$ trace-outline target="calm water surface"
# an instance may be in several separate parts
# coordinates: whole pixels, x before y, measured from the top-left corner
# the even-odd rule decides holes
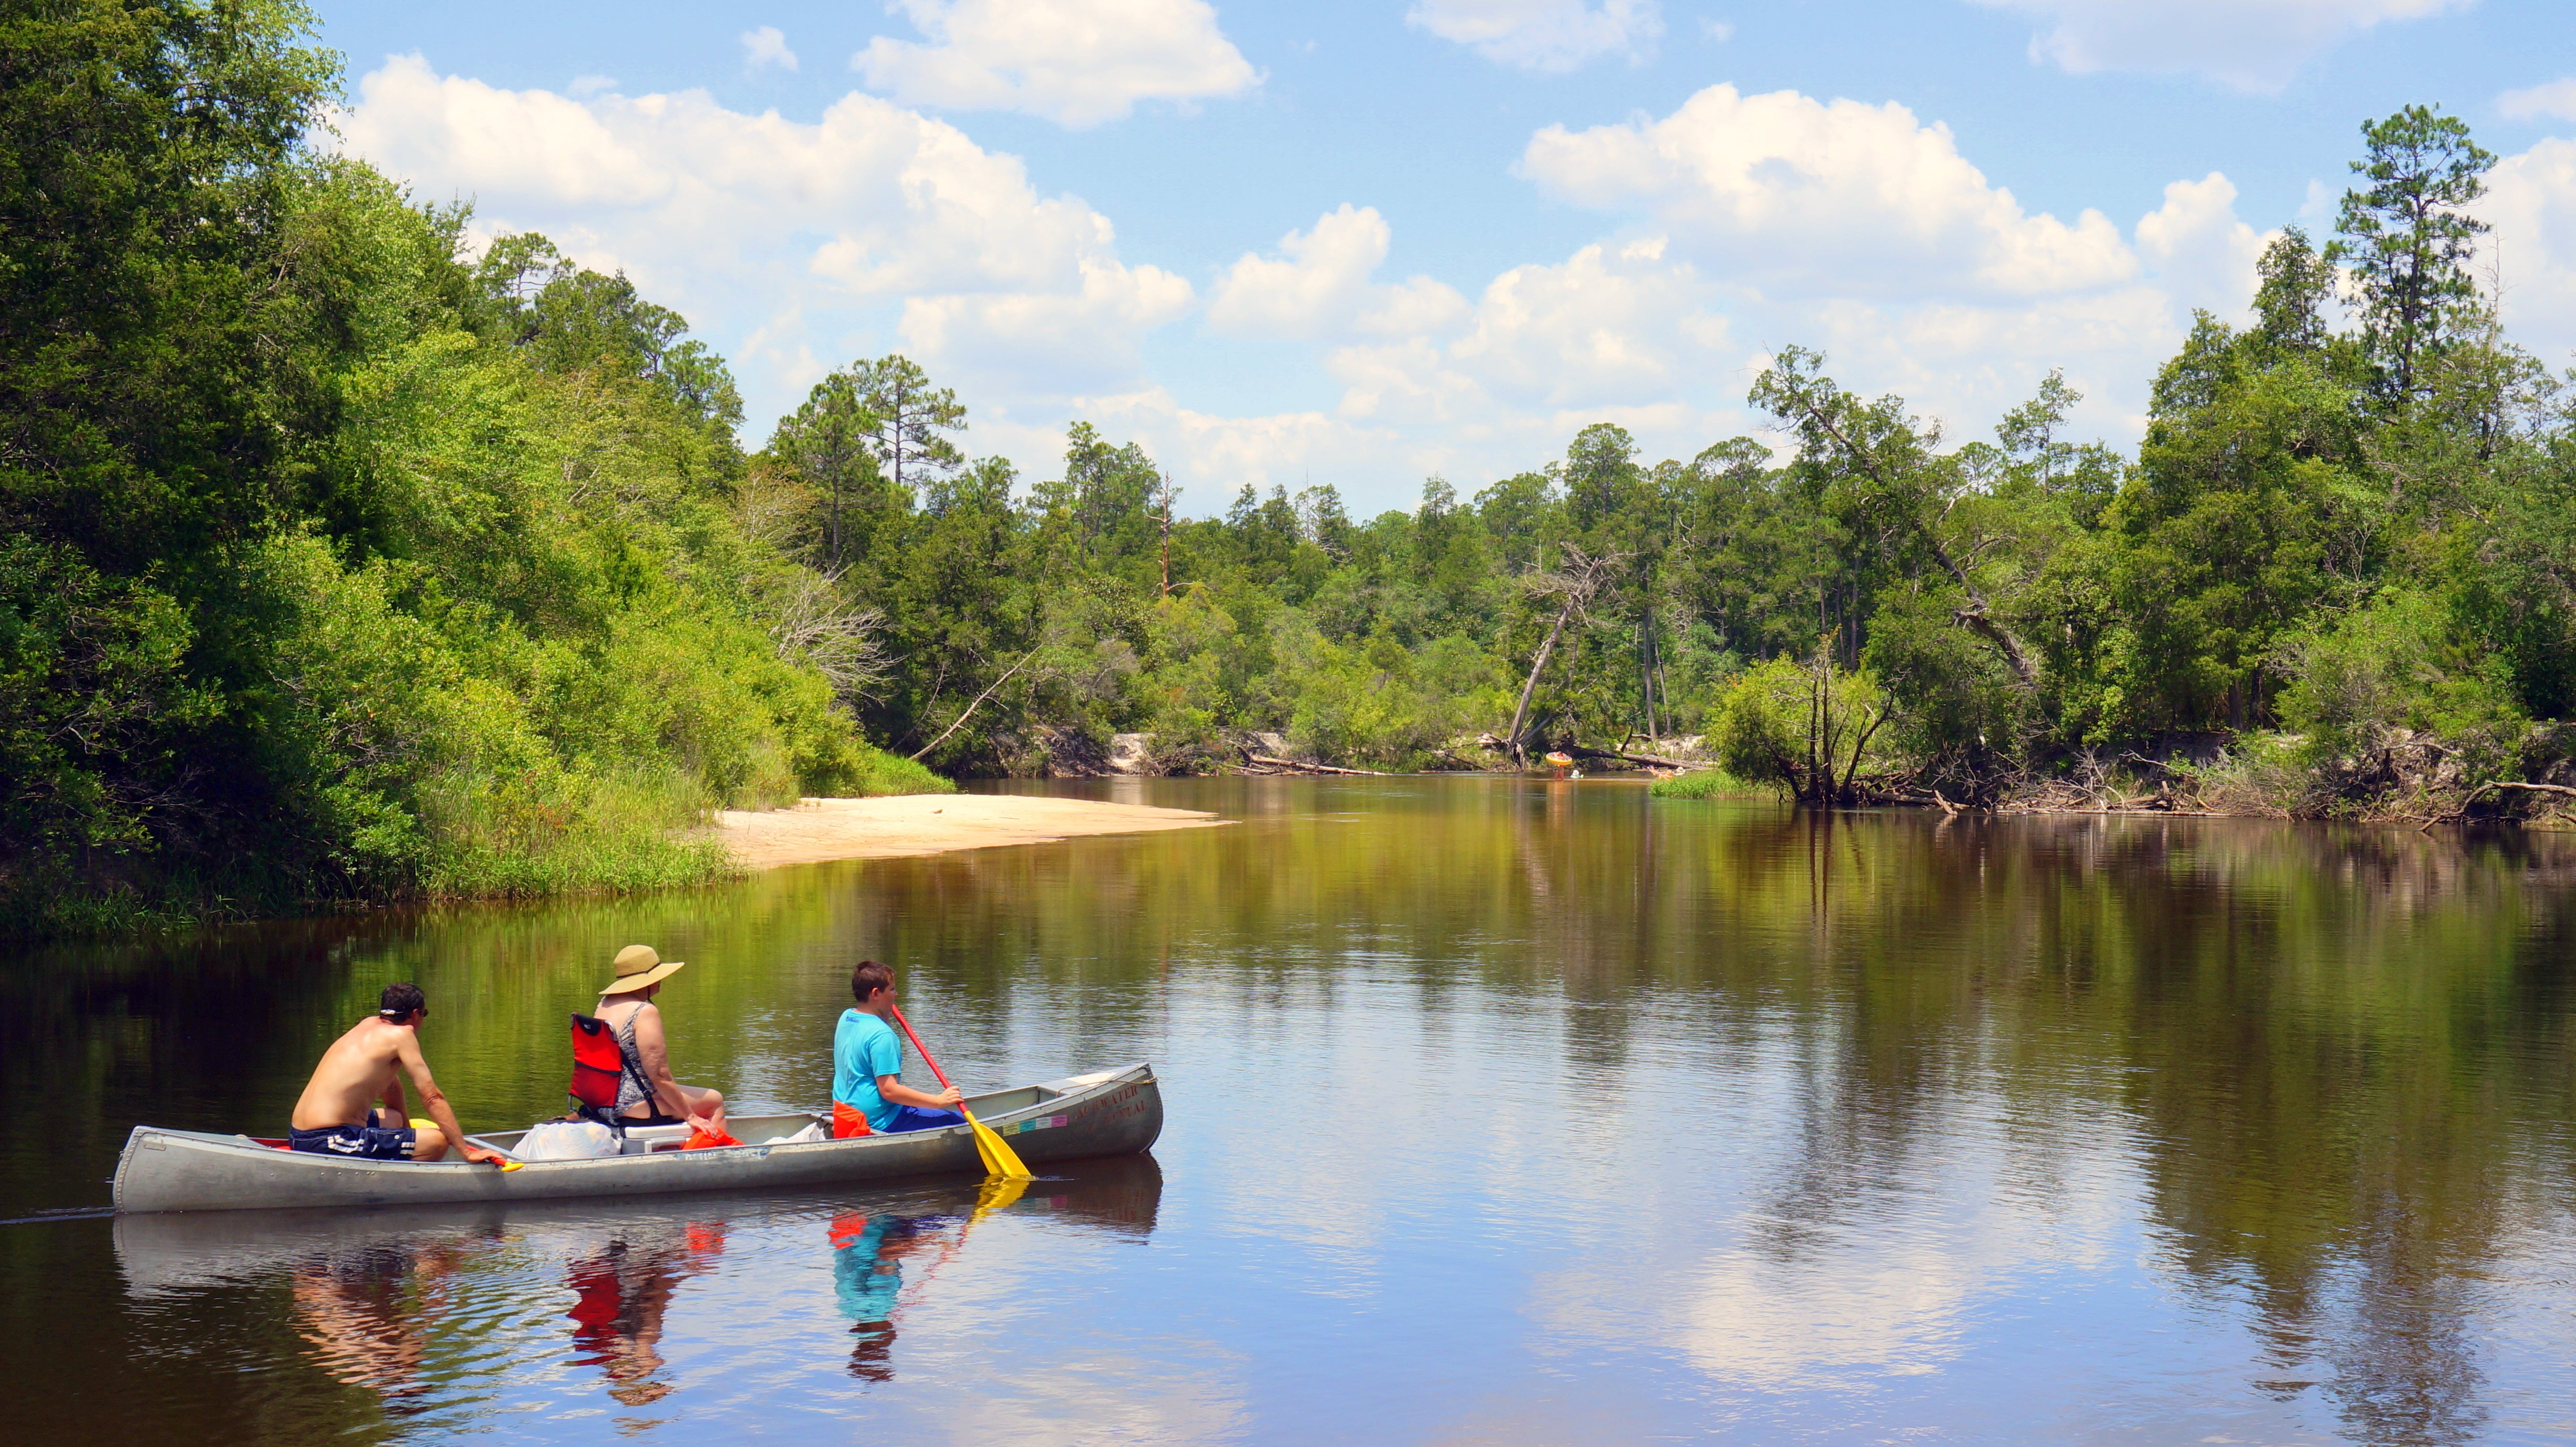
[[[779,872],[732,887],[647,899],[265,926],[150,947],[21,953],[1,964],[0,1354],[17,1376],[0,1437],[33,1441],[1085,1441],[2559,1441],[2576,1432],[2576,840],[2539,835],[2478,841],[2223,821],[1797,816],[1764,804],[1655,803],[1631,783],[1476,779],[1176,781],[1058,788],[1225,813],[1230,828]],[[962,1178],[810,1195],[439,1213],[100,1219],[116,1151],[131,1124],[277,1132],[319,1049],[395,978],[419,979],[433,1001],[424,1047],[470,1129],[508,1128],[562,1108],[565,1011],[586,1006],[616,947],[641,940],[691,964],[663,995],[683,1079],[722,1085],[738,1109],[819,1106],[849,963],[871,953],[904,971],[908,1012],[949,1066],[979,1088],[1143,1059],[1161,1070],[1168,1126],[1152,1157],[1068,1167],[994,1212]]]

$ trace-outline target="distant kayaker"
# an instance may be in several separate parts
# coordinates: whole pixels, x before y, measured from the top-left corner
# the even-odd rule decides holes
[[[614,958],[612,983],[602,991],[596,1017],[611,1026],[626,1064],[616,1108],[625,1124],[649,1126],[686,1123],[712,1137],[726,1136],[726,1104],[719,1089],[682,1086],[675,1080],[669,1064],[661,1013],[652,1002],[663,982],[686,962],[662,962],[650,946],[629,945]]]
[[[427,1013],[426,998],[416,983],[388,984],[380,994],[380,1011],[349,1029],[325,1053],[293,1111],[289,1141],[291,1150],[361,1159],[437,1161],[454,1145],[467,1161],[503,1165],[506,1157],[469,1143],[423,1057],[417,1033]],[[434,1127],[414,1127],[409,1119],[397,1068],[410,1079]]]
[[[850,978],[855,1007],[844,1012],[835,1030],[833,1113],[835,1138],[922,1130],[965,1123],[956,1107],[962,1103],[962,1092],[953,1086],[936,1095],[901,1084],[902,1052],[899,1038],[888,1020],[896,1001],[891,969],[873,960],[862,960]]]

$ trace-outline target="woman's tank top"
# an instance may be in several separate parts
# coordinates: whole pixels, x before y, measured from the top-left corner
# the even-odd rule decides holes
[[[619,1093],[613,1113],[623,1114],[629,1107],[647,1102],[648,1094],[642,1082],[649,1079],[635,1035],[635,1021],[644,1005],[638,1003],[627,1011],[623,1018],[611,1026],[626,1067],[621,1073]],[[658,1114],[659,1108],[657,1103],[650,1113]],[[605,1003],[599,1009],[604,1012]]]

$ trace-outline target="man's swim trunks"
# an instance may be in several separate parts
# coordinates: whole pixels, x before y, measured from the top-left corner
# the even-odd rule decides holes
[[[310,1130],[290,1129],[289,1146],[292,1151],[319,1153],[349,1158],[375,1160],[410,1160],[413,1156],[418,1134],[415,1129],[343,1124]]]

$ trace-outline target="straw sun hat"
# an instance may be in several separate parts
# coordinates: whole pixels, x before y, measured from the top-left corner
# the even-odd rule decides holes
[[[601,991],[602,995],[621,994],[643,989],[662,982],[685,966],[683,961],[662,962],[651,947],[639,944],[625,947],[615,956],[614,967],[615,977],[610,985]]]

